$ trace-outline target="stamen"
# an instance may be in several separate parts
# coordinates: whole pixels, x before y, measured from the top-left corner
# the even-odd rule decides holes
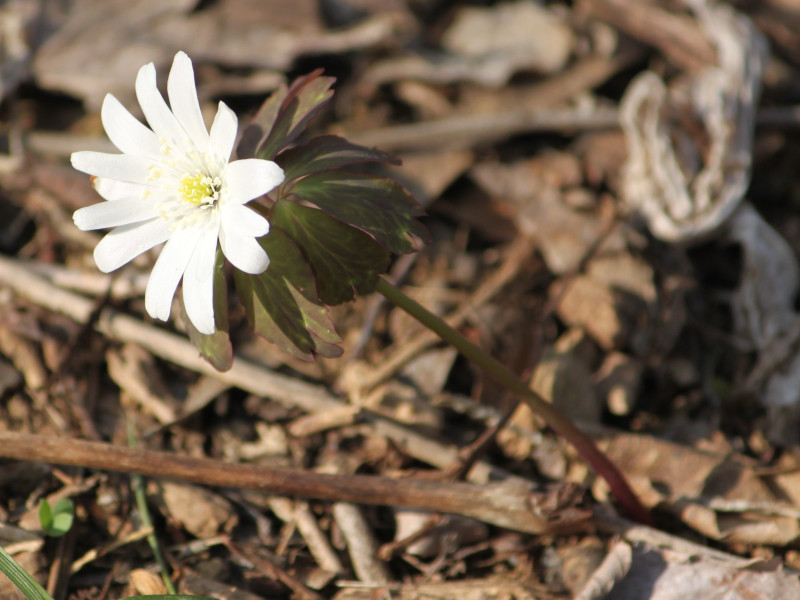
[[[219,198],[220,194],[221,182],[220,178],[216,177],[212,178],[206,175],[188,175],[182,179],[178,190],[181,197],[187,201],[197,206],[204,204],[214,204]]]

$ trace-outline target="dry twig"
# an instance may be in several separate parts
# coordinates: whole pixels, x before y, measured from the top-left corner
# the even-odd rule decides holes
[[[576,497],[561,490],[551,493],[536,492],[515,482],[482,485],[358,475],[331,475],[296,469],[271,468],[247,464],[234,464],[211,459],[182,456],[72,439],[0,431],[0,457],[103,469],[218,486],[260,490],[271,494],[366,504],[404,507],[458,514],[510,529],[539,534],[575,529],[589,516],[575,506]]]

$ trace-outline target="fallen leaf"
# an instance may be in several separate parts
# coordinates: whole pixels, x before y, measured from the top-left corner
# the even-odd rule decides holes
[[[161,496],[168,516],[179,523],[189,532],[200,539],[205,539],[224,533],[230,533],[238,521],[236,514],[229,502],[220,496],[200,487],[172,482],[161,482]]]
[[[619,433],[599,442],[611,460],[618,465],[647,505],[656,506],[677,516],[686,524],[710,538],[731,543],[761,544],[784,546],[792,543],[800,537],[800,511],[775,494],[771,487],[742,459],[737,460],[726,453],[705,451],[644,435]]]
[[[465,7],[460,9],[451,25],[442,36],[442,47],[451,54],[475,60],[492,61],[494,85],[503,84],[514,71],[524,68],[544,72],[555,72],[562,68],[570,55],[575,42],[571,29],[558,17],[544,6],[525,0],[513,2],[503,2],[490,7]]]
[[[775,562],[762,562],[743,567],[735,562],[727,563],[709,557],[699,556],[637,544],[633,546],[633,556],[628,574],[611,588],[607,596],[616,600],[681,600],[689,598],[713,598],[721,600],[792,600],[800,596],[800,580],[796,573]]]

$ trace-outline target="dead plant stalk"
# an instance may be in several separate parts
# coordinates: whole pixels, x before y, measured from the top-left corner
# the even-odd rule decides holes
[[[505,483],[484,485],[411,479],[394,479],[377,476],[319,474],[311,471],[231,463],[207,458],[190,457],[73,439],[12,432],[0,432],[0,457],[109,470],[224,487],[255,489],[273,495],[283,495],[314,499],[403,507],[464,515],[498,526],[529,533],[553,533],[558,529],[553,523],[566,524],[558,505],[549,500],[549,494],[532,491],[523,486]]]

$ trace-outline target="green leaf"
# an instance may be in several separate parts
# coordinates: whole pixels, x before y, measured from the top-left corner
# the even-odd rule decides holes
[[[53,515],[51,507],[47,500],[42,500],[39,507],[39,518],[40,524],[43,530],[46,531],[52,527],[53,519]]]
[[[288,145],[302,133],[310,120],[315,116],[333,95],[332,86],[336,78],[321,76],[322,70],[318,69],[313,72],[294,81],[290,87],[281,86],[262,106],[250,125],[245,128],[238,149],[238,155],[243,158],[255,156],[266,159],[272,159],[280,150]]]
[[[412,253],[418,250],[419,239],[428,239],[427,229],[414,218],[423,214],[422,209],[404,187],[392,179],[342,171],[326,171],[309,175],[298,181],[291,190],[297,196],[314,204],[330,215],[368,233],[387,249],[396,254]]]
[[[352,300],[356,292],[363,295],[373,292],[379,275],[387,271],[391,254],[367,234],[337,220],[320,210],[285,201],[279,201],[274,206],[270,215],[272,225],[286,232],[302,250],[316,276],[316,283],[320,299],[328,305],[335,305]]]
[[[214,289],[213,294],[216,331],[210,335],[200,333],[191,322],[186,313],[182,297],[180,303],[183,312],[184,320],[190,340],[200,353],[202,357],[219,371],[226,371],[230,369],[233,363],[233,350],[228,332],[229,328],[228,316],[227,283],[224,272],[224,256],[218,247],[214,276]]]
[[[261,275],[250,275],[237,270],[235,276],[237,292],[246,310],[248,319],[256,332],[288,352],[302,359],[311,360],[316,355],[332,358],[340,356],[343,351],[337,344],[342,341],[333,327],[327,307],[318,298],[314,277],[309,265],[294,242],[277,227],[272,227],[271,232],[258,241],[270,256],[270,267]]]
[[[385,162],[399,165],[400,161],[388,154],[376,149],[372,149],[351,143],[344,139],[333,135],[327,135],[314,138],[305,144],[285,151],[276,157],[276,162],[284,169],[286,181],[290,181],[312,173],[339,168],[351,164],[363,162]]]
[[[74,521],[74,504],[69,498],[61,498],[52,508],[47,500],[42,500],[39,509],[39,515],[40,523],[45,534],[52,537],[58,537],[63,535],[71,529]]]

